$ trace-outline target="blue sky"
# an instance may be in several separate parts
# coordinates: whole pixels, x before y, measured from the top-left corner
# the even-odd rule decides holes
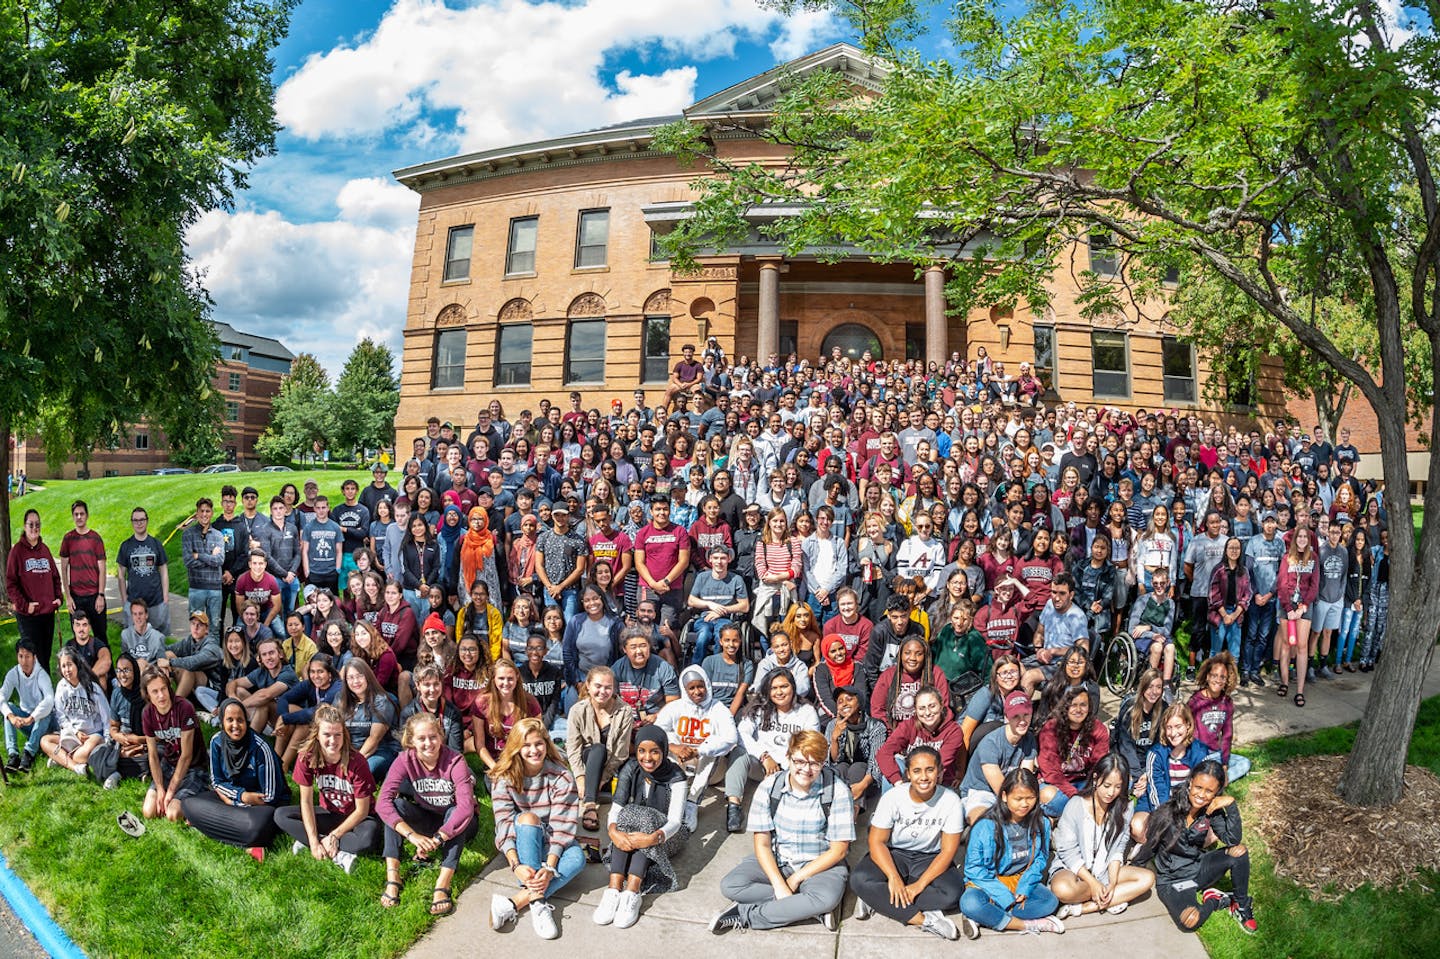
[[[251,188],[232,212],[211,211],[189,233],[189,251],[215,303],[213,316],[248,332],[279,337],[293,351],[313,352],[335,374],[358,339],[370,335],[400,350],[418,197],[390,177],[396,168],[452,154],[569,133],[621,120],[667,113],[783,61],[847,37],[844,26],[823,14],[808,13],[786,19],[750,0],[304,0],[295,12],[290,35],[276,53],[277,113],[284,126],[276,154],[254,169]]]

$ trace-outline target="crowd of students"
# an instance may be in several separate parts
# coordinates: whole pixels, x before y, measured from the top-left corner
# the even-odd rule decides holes
[[[718,797],[727,831],[753,833],[753,853],[718,882],[731,904],[711,928],[771,928],[818,917],[830,925],[848,888],[860,919],[876,913],[950,940],[985,929],[1059,933],[1072,915],[1119,912],[1152,889],[1184,931],[1222,910],[1255,931],[1238,809],[1223,790],[1249,766],[1232,748],[1236,688],[1272,686],[1303,708],[1307,685],[1373,666],[1383,649],[1388,597],[1388,523],[1380,489],[1355,479],[1356,449],[1284,426],[1244,433],[1180,413],[1052,404],[1026,363],[1014,379],[984,354],[938,366],[859,360],[729,362],[712,339],[700,357],[687,345],[657,408],[637,389],[633,404],[586,410],[580,393],[509,420],[498,398],[481,409],[469,434],[432,419],[395,484],[380,464],[365,485],[347,478],[340,503],[287,482],[263,510],[252,485],[200,499],[179,540],[190,605],[185,638],[169,641],[169,556],[140,505],[112,558],[78,500],[55,558],[31,509],[5,571],[22,638],[1,694],[9,769],[27,771],[39,755],[112,788],[125,777],[148,780],[143,809],[258,856],[283,832],[295,852],[351,870],[357,856],[380,854],[387,866],[382,905],[398,904],[405,856],[438,864],[431,912],[449,914],[460,851],[478,832],[476,792],[491,795],[497,845],[518,891],[491,902],[495,929],[528,912],[541,937],[559,935],[549,900],[585,867],[582,837],[600,833],[610,879],[593,920],[626,928],[639,919],[643,894],[667,892],[707,794]],[[1119,631],[1128,631],[1147,666],[1112,724],[1102,723],[1095,661]],[[116,656],[107,643],[105,597],[113,557],[124,627]],[[73,630],[48,678],[61,607]],[[866,851],[851,873],[845,864],[861,827]]]

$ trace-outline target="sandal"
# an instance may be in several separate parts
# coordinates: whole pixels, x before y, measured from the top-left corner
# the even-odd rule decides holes
[[[1283,699],[1288,694],[1289,684],[1280,684],[1277,689],[1277,695]]]
[[[429,911],[432,916],[437,917],[447,916],[454,912],[455,907],[450,887],[436,887],[433,892],[433,899]]]
[[[1298,707],[1304,707],[1306,704],[1306,700],[1303,693],[1297,693],[1294,698],[1294,704]]]
[[[384,891],[380,899],[381,905],[386,908],[392,908],[400,904],[400,892],[403,891],[403,884],[395,880],[387,880],[384,885]],[[395,893],[390,892],[392,886],[395,890]]]
[[[586,803],[583,809],[581,819],[581,827],[587,831],[594,832],[599,830],[598,807],[596,803]]]

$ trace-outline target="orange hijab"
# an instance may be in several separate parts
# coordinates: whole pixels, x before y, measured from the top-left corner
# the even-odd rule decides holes
[[[476,575],[485,561],[491,557],[495,548],[495,539],[488,527],[488,512],[482,507],[476,506],[471,509],[468,517],[471,522],[478,518],[480,522],[478,529],[468,527],[462,541],[460,559],[460,569],[463,583],[468,586],[474,583]]]

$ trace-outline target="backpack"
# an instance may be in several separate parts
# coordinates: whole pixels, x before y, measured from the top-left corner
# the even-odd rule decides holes
[[[821,788],[821,807],[827,822],[835,799],[836,778],[832,767],[825,765],[818,778]],[[776,775],[772,781],[769,792],[770,817],[773,824],[782,800],[788,779],[786,775]]]

